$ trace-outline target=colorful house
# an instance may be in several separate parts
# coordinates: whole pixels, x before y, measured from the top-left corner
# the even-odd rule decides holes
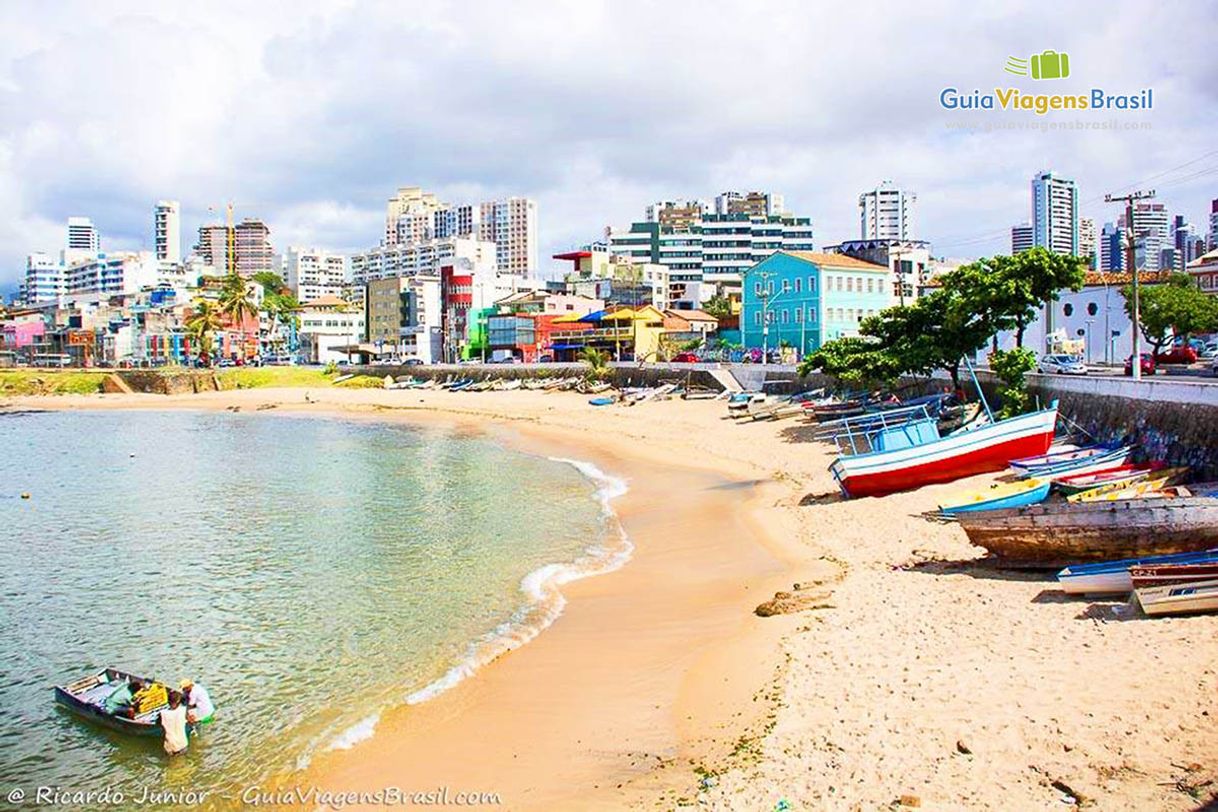
[[[615,360],[657,360],[662,337],[666,333],[664,313],[649,304],[638,308],[621,307],[597,311],[578,318],[561,316],[553,321],[554,331],[551,335],[554,360],[575,360],[583,349],[590,347],[606,352]]]
[[[750,268],[744,275],[741,322],[742,342],[747,349],[775,349],[785,346],[795,348],[800,355],[815,351],[827,341],[857,333],[862,320],[888,307],[891,301],[891,272],[889,268],[844,255],[802,251],[774,253]]]

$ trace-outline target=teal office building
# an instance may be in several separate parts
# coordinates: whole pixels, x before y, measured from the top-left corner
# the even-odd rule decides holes
[[[759,262],[745,272],[742,285],[741,331],[744,346],[749,349],[793,347],[802,355],[816,350],[825,342],[844,336],[855,335],[862,320],[892,305],[893,290],[889,268],[844,255],[804,251],[780,251]]]

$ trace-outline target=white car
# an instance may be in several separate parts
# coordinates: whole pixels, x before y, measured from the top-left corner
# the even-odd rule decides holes
[[[1079,357],[1063,354],[1044,355],[1037,364],[1037,372],[1048,374],[1081,375],[1086,375],[1088,371],[1087,367]]]

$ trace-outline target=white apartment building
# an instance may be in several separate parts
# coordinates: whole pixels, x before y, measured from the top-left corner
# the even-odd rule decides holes
[[[1090,257],[1094,258],[1090,267],[1097,267],[1097,231],[1095,219],[1083,217],[1079,221],[1079,246],[1078,255],[1085,258]]]
[[[667,265],[654,263],[645,263],[637,266],[640,270],[643,282],[652,288],[652,305],[660,310],[697,309],[703,300],[701,294],[702,283],[700,276],[676,270]]]
[[[1209,230],[1207,246],[1209,250],[1218,249],[1218,198],[1211,201],[1211,211],[1209,217]]]
[[[62,262],[45,253],[36,252],[28,255],[25,278],[22,288],[23,300],[26,304],[33,305],[57,301],[65,292],[65,270]]]
[[[156,258],[162,262],[175,263],[180,263],[182,259],[181,248],[180,210],[178,201],[162,200],[157,202],[154,211],[154,248]]]
[[[1170,229],[1170,218],[1165,204],[1156,202],[1135,202],[1133,208],[1133,230],[1136,267],[1150,271],[1159,271],[1162,249],[1174,247],[1174,237]],[[1123,213],[1119,220],[1119,225],[1126,226],[1126,218]]]
[[[430,275],[439,275],[442,266],[455,264],[460,260],[465,260],[474,268],[487,270],[493,273],[496,266],[497,247],[495,243],[469,237],[448,237],[380,247],[352,255],[350,259],[351,278],[354,283],[364,285],[371,281],[401,276]]]
[[[151,251],[110,253],[98,253],[95,257],[71,264],[65,271],[65,297],[99,295],[106,296],[134,293],[144,288],[154,287],[163,282],[174,284],[176,279],[163,279],[160,265]]]
[[[90,218],[84,217],[69,217],[67,223],[67,249],[75,251],[94,253],[100,250],[100,240],[98,232]]]
[[[1050,171],[1043,171],[1034,177],[1031,184],[1032,194],[1032,224],[1034,245],[1045,248],[1055,253],[1079,256],[1079,244],[1078,188],[1075,182]]]
[[[341,298],[347,279],[347,260],[345,256],[313,248],[302,248],[291,246],[278,259],[277,264],[286,284],[299,302],[310,302],[330,296]]]
[[[510,197],[504,200],[481,204],[481,221],[478,235],[484,240],[492,240],[496,245],[496,262],[502,272],[528,277],[539,269],[538,220],[536,202],[530,199],[518,197]]]
[[[879,186],[860,195],[858,201],[860,213],[860,239],[911,240],[915,238],[915,206],[917,198],[914,192],[904,190],[889,180],[885,180]]]
[[[764,217],[786,215],[783,195],[762,191],[741,192],[737,191],[726,191],[714,197],[714,213],[720,216],[738,214]]]
[[[348,354],[337,349],[360,344],[364,339],[366,330],[365,315],[362,307],[354,306],[339,297],[327,295],[301,305],[299,334],[302,352],[309,363],[324,364],[346,359]]]
[[[395,195],[388,200],[384,244],[387,246],[410,241],[427,239],[435,235],[431,234],[432,216],[436,211],[446,208],[433,193],[427,192],[420,187],[400,187]]]

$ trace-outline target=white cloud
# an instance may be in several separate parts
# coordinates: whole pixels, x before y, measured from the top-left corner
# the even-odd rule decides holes
[[[1211,149],[1218,61],[1207,38],[1208,5],[1063,4],[1056,9],[996,9],[965,3],[888,4],[836,8],[799,2],[578,2],[409,4],[334,0],[327,3],[93,4],[6,5],[0,9],[0,118],[0,288],[14,282],[28,250],[57,250],[68,214],[92,215],[110,247],[148,245],[153,201],[167,196],[183,203],[186,248],[209,208],[233,200],[239,214],[265,217],[277,247],[299,242],[346,250],[376,244],[385,200],[398,185],[421,184],[454,201],[518,193],[539,199],[544,253],[596,238],[606,224],[630,222],[654,198],[710,196],[726,188],[768,188],[785,194],[789,208],[813,218],[819,243],[855,237],[857,193],[888,177],[917,190],[922,235],[953,256],[1005,250],[1007,227],[1028,217],[1028,179],[1047,166],[1080,180],[1086,215],[1109,220],[1114,212],[1097,200],[1103,192],[1178,165]],[[1005,58],[1048,48],[1070,52],[1074,73],[1061,90],[1156,88],[1150,132],[962,132],[946,128],[948,120],[1011,120],[1011,116],[946,112],[936,102],[942,87],[1036,86],[1001,73]],[[1161,197],[1199,224],[1218,188],[1214,174],[1163,187]],[[1193,169],[1218,167],[1213,157]]]

